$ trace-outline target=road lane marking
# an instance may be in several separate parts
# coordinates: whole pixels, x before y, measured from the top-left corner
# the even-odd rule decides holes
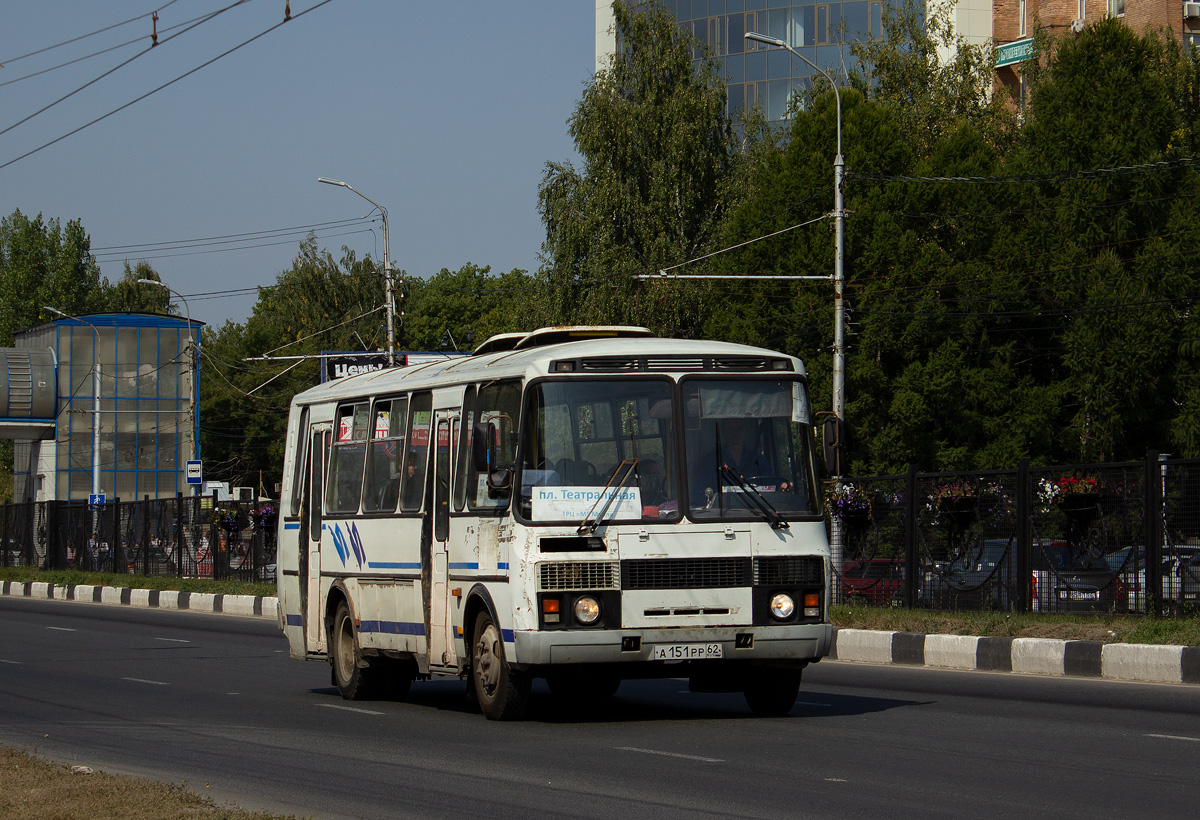
[[[725,762],[721,759],[656,750],[634,747],[616,747],[617,750],[662,756],[710,763]]]
[[[13,665],[22,665],[22,662],[17,661],[0,659],[0,663],[8,664]]]
[[[806,706],[825,707],[831,707],[831,704],[826,703],[810,702],[796,701],[796,705]]]
[[[185,643],[190,643],[191,640],[166,638],[159,637],[154,640],[166,642]]]
[[[1162,734],[1146,734],[1147,737],[1162,739],[1178,740],[1192,742],[1200,742],[1200,737],[1179,736]]]
[[[168,682],[159,681],[129,677],[123,677],[122,680],[153,685],[165,686],[170,685]]]
[[[380,711],[376,711],[353,707],[331,704],[323,704],[315,704],[320,707],[371,715],[384,715],[385,713]]]
[[[46,627],[47,629],[57,631],[72,632],[76,632],[77,630],[72,628],[50,627]]]

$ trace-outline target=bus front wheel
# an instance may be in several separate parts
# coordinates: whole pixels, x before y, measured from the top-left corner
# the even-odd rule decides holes
[[[347,603],[343,600],[337,608],[330,637],[330,653],[333,669],[333,681],[337,686],[343,698],[347,700],[361,700],[372,696],[376,693],[378,680],[378,671],[370,667],[363,667],[359,665],[357,656],[354,623]]]
[[[477,616],[473,633],[471,652],[471,676],[475,696],[484,715],[491,720],[514,720],[521,717],[527,705],[531,686],[531,678],[526,674],[512,669],[506,659],[502,633],[486,609]]]
[[[788,714],[795,704],[802,678],[802,671],[798,669],[765,668],[756,671],[744,688],[744,693],[747,703],[754,714],[760,716],[783,716]]]

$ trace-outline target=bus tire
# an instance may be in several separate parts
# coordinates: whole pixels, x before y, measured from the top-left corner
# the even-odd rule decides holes
[[[355,628],[348,604],[343,600],[338,606],[333,621],[329,642],[334,684],[338,687],[342,697],[347,700],[361,700],[376,696],[378,688],[379,670],[360,665],[356,644]]]
[[[502,632],[485,609],[478,614],[472,635],[471,656],[471,678],[475,695],[483,714],[490,720],[515,720],[522,716],[527,706],[531,687],[531,678],[526,674],[512,669],[506,660]]]
[[[776,717],[787,715],[794,706],[798,694],[803,671],[797,669],[764,668],[754,671],[744,690],[744,694],[748,705],[755,716]]]

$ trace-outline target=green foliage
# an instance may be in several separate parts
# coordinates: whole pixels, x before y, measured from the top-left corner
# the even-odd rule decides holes
[[[0,220],[0,293],[5,294],[0,301],[0,347],[13,345],[15,332],[47,320],[41,307],[50,306],[72,315],[103,309],[106,295],[98,267],[90,252],[90,239],[78,220],[69,221],[64,229],[56,218],[45,222],[41,215],[31,220],[18,209],[11,215]]]
[[[164,288],[151,285],[139,284],[138,280],[143,279],[161,281],[159,274],[145,261],[139,261],[134,267],[126,260],[122,279],[108,289],[106,308],[110,311],[167,314],[178,313],[178,309],[171,303],[171,293]]]
[[[696,324],[698,312],[685,290],[663,283],[644,284],[635,278],[692,259],[710,248],[728,205],[728,185],[736,151],[732,127],[725,113],[725,92],[710,60],[703,60],[698,71],[693,64],[694,41],[678,27],[671,16],[656,6],[633,13],[624,1],[613,3],[618,40],[623,46],[609,66],[595,75],[569,122],[569,131],[584,162],[579,171],[569,163],[548,163],[539,191],[539,209],[548,234],[543,249],[547,262],[543,273],[551,292],[550,314],[565,323],[637,323],[686,333]]]

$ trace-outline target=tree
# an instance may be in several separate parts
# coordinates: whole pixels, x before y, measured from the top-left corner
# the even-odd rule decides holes
[[[229,322],[221,328],[205,332],[204,365],[210,375],[201,379],[203,418],[201,437],[208,475],[238,483],[256,484],[260,470],[269,484],[280,479],[289,403],[294,394],[319,382],[319,360],[284,357],[312,356],[326,350],[381,350],[386,342],[382,309],[385,294],[382,267],[368,257],[360,260],[345,247],[340,262],[319,247],[311,234],[301,245],[290,269],[279,274],[273,287],[262,289],[252,314],[244,325]],[[262,356],[278,356],[276,361],[245,361]]]
[[[619,50],[610,65],[596,74],[569,121],[569,131],[584,162],[580,171],[568,163],[548,163],[539,191],[539,210],[546,228],[544,277],[551,290],[550,313],[562,322],[636,322],[664,328],[695,323],[695,315],[679,308],[686,294],[676,288],[646,285],[635,278],[699,256],[716,236],[727,208],[731,167],[735,164],[736,141],[725,111],[725,92],[710,58],[701,58],[698,70],[693,60],[694,43],[658,5],[634,12],[626,2],[613,3]]]
[[[161,281],[159,274],[145,261],[140,261],[133,267],[127,260],[124,264],[124,273],[121,280],[107,289],[106,309],[119,312],[158,313],[166,314],[176,313],[177,309],[171,304],[171,294],[165,288],[141,284],[137,280],[146,279]]]
[[[12,346],[16,332],[46,319],[41,307],[49,306],[72,315],[103,309],[106,282],[101,278],[99,268],[90,252],[90,239],[78,220],[69,221],[64,229],[56,218],[45,222],[41,215],[31,220],[18,209],[0,221],[0,292],[5,295],[0,301],[0,346]]]

